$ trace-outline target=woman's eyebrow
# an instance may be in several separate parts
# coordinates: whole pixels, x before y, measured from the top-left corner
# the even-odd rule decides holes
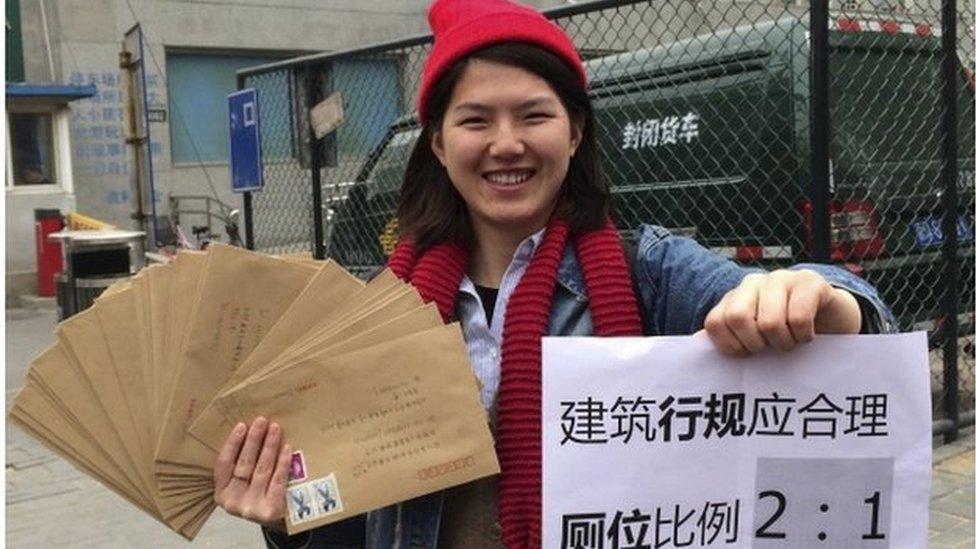
[[[551,106],[556,103],[555,99],[548,97],[542,97],[538,98],[534,98],[526,101],[520,104],[517,108],[520,110],[525,110],[530,109],[534,107],[545,106]]]
[[[479,112],[489,112],[492,110],[488,106],[483,104],[471,102],[465,102],[454,107],[454,111],[467,110],[471,110]]]
[[[539,97],[530,99],[520,103],[516,106],[516,110],[526,110],[540,106],[551,106],[557,103],[555,99],[547,97]],[[491,112],[493,108],[481,103],[473,102],[466,102],[455,106],[453,110],[457,111],[464,110],[470,110],[480,112]]]

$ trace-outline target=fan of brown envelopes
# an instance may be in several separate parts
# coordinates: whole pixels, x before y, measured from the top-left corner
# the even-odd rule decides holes
[[[458,325],[442,323],[434,304],[424,304],[414,290],[386,270],[366,285],[333,262],[270,256],[216,244],[204,252],[184,252],[169,264],[152,266],[105,291],[90,308],[59,324],[56,342],[32,361],[25,387],[17,396],[9,416],[66,460],[187,539],[193,539],[214,509],[212,469],[219,449],[235,424],[262,415],[280,423],[293,450],[287,496],[286,524],[290,534],[499,472],[486,417]]]

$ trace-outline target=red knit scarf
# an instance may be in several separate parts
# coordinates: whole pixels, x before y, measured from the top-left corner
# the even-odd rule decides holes
[[[504,323],[500,383],[498,398],[497,450],[501,466],[498,508],[504,542],[510,549],[535,549],[541,546],[541,338],[546,334],[557,273],[570,234],[565,222],[553,219],[508,304]],[[623,249],[618,234],[611,223],[601,229],[576,236],[575,245],[590,299],[590,310],[597,336],[641,335],[642,329]],[[414,285],[424,300],[435,302],[445,322],[454,319],[455,302],[462,278],[467,269],[469,253],[462,245],[451,243],[434,246],[418,257],[411,240],[400,239],[387,265],[398,277]]]

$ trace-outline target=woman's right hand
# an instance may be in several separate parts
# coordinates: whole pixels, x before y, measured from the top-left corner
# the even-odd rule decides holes
[[[216,503],[230,514],[267,526],[281,528],[285,510],[285,492],[289,474],[291,450],[289,445],[281,446],[282,434],[280,426],[274,422],[269,425],[265,418],[259,416],[248,426],[241,422],[234,428],[222,447],[214,467],[214,498]]]

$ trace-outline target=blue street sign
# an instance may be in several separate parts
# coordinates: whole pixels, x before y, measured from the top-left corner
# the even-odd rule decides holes
[[[232,190],[236,192],[259,191],[263,185],[263,176],[260,140],[258,101],[257,91],[251,87],[228,95],[230,148],[230,167]]]

